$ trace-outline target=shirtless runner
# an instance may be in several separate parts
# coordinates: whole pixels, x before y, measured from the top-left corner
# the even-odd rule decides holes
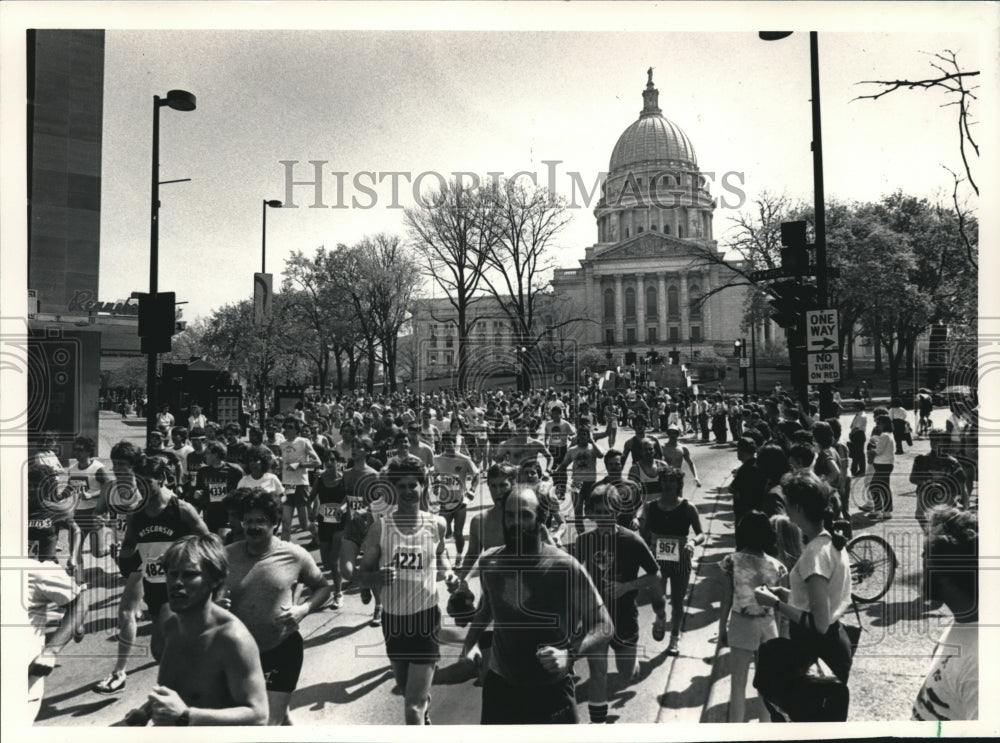
[[[171,614],[164,624],[164,649],[157,680],[146,702],[126,715],[124,723],[130,726],[145,726],[151,719],[155,725],[264,725],[267,720],[268,710],[264,679],[256,644],[245,626],[235,616],[213,602],[213,597],[223,586],[228,569],[225,551],[218,536],[205,534],[187,536],[174,543],[163,556]]]

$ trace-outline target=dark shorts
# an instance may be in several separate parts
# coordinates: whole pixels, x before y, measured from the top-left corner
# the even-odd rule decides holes
[[[295,487],[294,491],[290,492],[286,491],[284,495],[283,505],[289,507],[305,506],[308,501],[309,487],[305,485],[300,485]]]
[[[493,671],[489,671],[483,683],[481,724],[578,724],[575,693],[575,684],[572,674],[549,686],[537,687],[526,687],[513,684]]]
[[[143,579],[142,583],[143,587],[143,599],[149,611],[149,613],[154,619],[158,616],[161,610],[168,602],[167,588],[166,583],[152,583]]]
[[[611,647],[616,650],[635,649],[638,644],[639,635],[638,612],[630,612],[620,611],[612,614],[612,620],[614,627],[614,633],[610,643]]]
[[[387,655],[391,661],[422,663],[436,663],[440,658],[439,635],[441,624],[440,609],[436,606],[430,609],[410,615],[396,615],[384,613],[382,620],[382,630],[386,645]]]
[[[304,643],[300,632],[295,632],[278,645],[271,649],[260,653],[261,664],[265,678],[267,691],[290,693],[296,690],[304,657]]]
[[[90,509],[86,510],[77,510],[74,514],[74,519],[77,524],[84,533],[99,530],[105,526],[105,522],[104,518],[98,515],[96,509]]]
[[[346,525],[344,522],[336,523],[319,521],[317,525],[318,529],[318,537],[321,542],[328,542],[332,541],[336,534],[344,532]]]

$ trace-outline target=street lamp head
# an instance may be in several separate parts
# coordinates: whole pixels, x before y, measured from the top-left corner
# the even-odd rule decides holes
[[[276,208],[283,207],[283,203],[279,200],[265,200],[264,202],[267,207]]]
[[[169,90],[164,101],[166,105],[175,110],[181,111],[185,112],[195,110],[196,106],[196,96],[184,90]]]
[[[788,31],[762,31],[758,34],[760,39],[767,41],[772,41],[784,39],[791,35],[794,32]]]

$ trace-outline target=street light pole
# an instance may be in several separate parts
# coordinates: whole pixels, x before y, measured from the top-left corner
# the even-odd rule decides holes
[[[266,216],[268,207],[279,208],[283,206],[282,202],[278,200],[268,200],[264,199],[262,202],[262,256],[261,273],[266,273]]]
[[[151,210],[150,233],[150,267],[149,290],[150,296],[154,301],[158,290],[158,219],[159,205],[159,110],[164,105],[179,111],[193,111],[196,107],[196,98],[193,94],[180,90],[171,90],[163,100],[157,95],[153,96],[152,164],[151,171]],[[147,436],[154,430],[158,405],[156,383],[156,371],[158,356],[157,350],[149,350],[147,362],[147,403],[146,407],[147,429]]]
[[[818,58],[818,34],[814,31],[810,31],[810,78],[811,84],[812,148],[814,176],[814,211],[815,215],[814,238],[816,269],[817,299],[821,309],[827,309],[829,298],[825,219],[825,202],[823,168],[819,71]],[[834,415],[832,384],[823,382],[819,387],[820,402],[819,409],[820,417],[825,418]],[[766,41],[778,40],[789,36],[792,32],[759,32],[759,37]]]

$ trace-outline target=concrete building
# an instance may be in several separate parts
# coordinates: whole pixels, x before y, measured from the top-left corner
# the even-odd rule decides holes
[[[27,31],[27,123],[28,265],[27,376],[29,406],[23,428],[29,438],[43,429],[58,432],[63,455],[68,457],[71,436],[81,434],[97,439],[101,337],[95,319],[80,304],[98,297],[104,73],[104,30],[40,30]]]

